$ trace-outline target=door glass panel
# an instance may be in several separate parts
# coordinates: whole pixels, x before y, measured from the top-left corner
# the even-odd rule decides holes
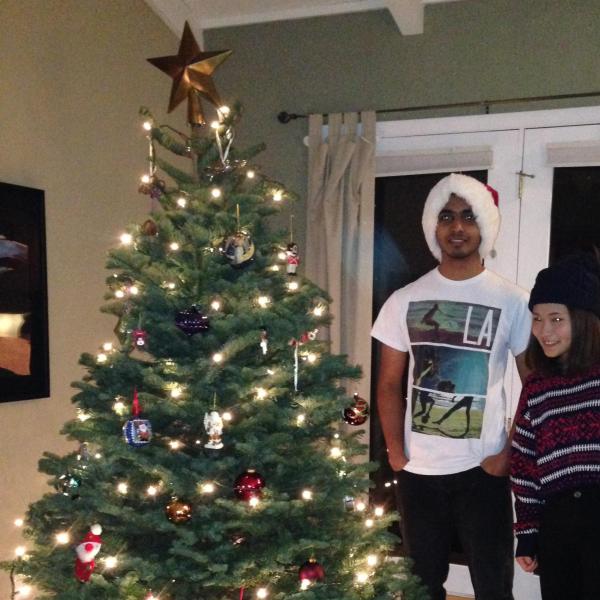
[[[600,221],[600,167],[561,167],[554,170],[552,197],[550,245],[549,261],[551,265],[562,257],[577,251],[589,251],[595,246],[600,249],[600,229],[598,225]]]

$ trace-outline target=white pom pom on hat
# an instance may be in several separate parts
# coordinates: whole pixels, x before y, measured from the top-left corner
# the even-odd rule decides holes
[[[425,202],[422,220],[422,224],[426,240],[430,250],[436,259],[440,262],[442,257],[441,250],[436,238],[436,232],[439,213],[449,200],[452,194],[460,197],[467,201],[475,214],[481,237],[479,254],[482,259],[489,255],[493,249],[499,231],[500,221],[500,214],[497,206],[498,202],[498,193],[492,188],[467,175],[452,173],[439,181],[431,190]]]

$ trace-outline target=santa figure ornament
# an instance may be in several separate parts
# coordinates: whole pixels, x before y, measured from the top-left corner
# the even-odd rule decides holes
[[[75,576],[80,582],[85,583],[88,581],[95,568],[95,557],[100,550],[102,542],[100,535],[102,532],[102,527],[98,524],[94,524],[91,528],[89,533],[85,536],[83,540],[75,549],[76,553],[75,572]]]

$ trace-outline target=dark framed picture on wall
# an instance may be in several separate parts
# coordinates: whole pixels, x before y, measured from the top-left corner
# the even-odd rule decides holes
[[[0,402],[49,397],[49,370],[45,226],[44,191],[6,183],[0,183]]]

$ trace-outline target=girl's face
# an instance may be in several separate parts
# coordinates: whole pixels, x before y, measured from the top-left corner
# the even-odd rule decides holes
[[[545,355],[549,358],[566,358],[571,345],[572,338],[571,319],[568,307],[562,304],[546,303],[536,304],[533,308],[533,314],[532,333],[538,341]]]

